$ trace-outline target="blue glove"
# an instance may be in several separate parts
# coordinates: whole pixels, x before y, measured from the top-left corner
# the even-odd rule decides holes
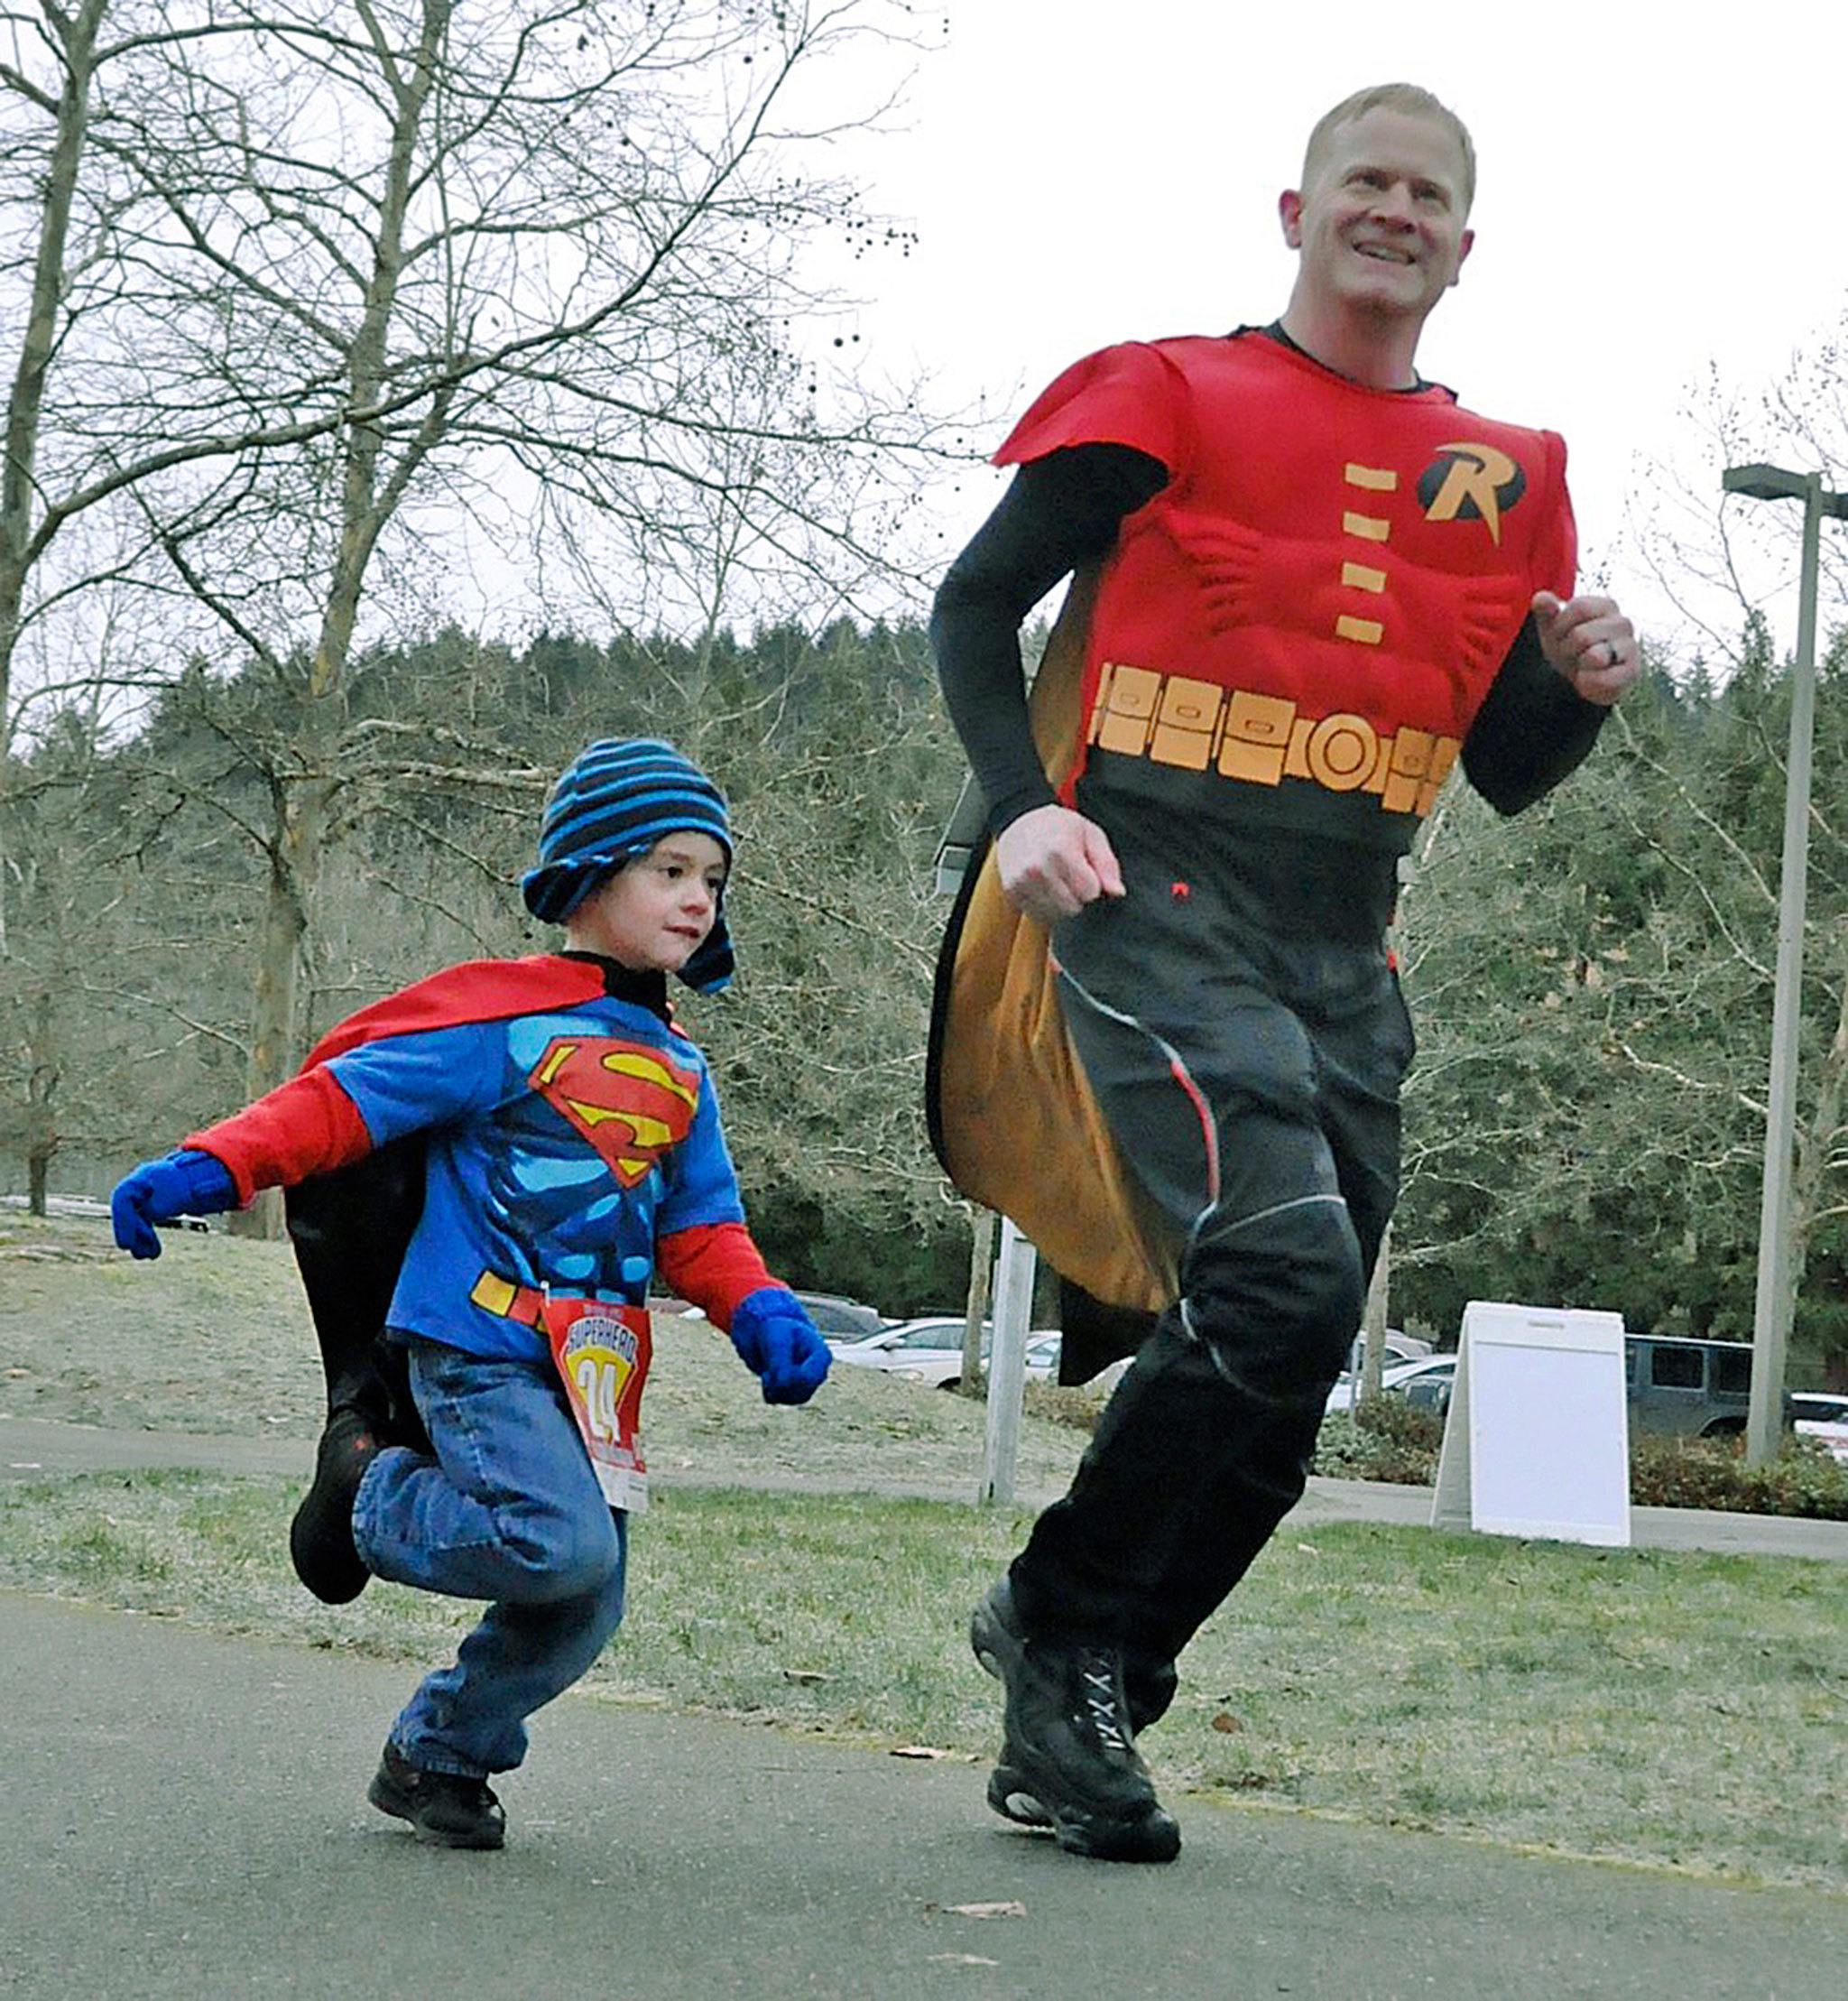
[[[215,1157],[199,1150],[181,1149],[137,1166],[115,1187],[110,1201],[116,1243],[137,1259],[159,1258],[162,1249],[153,1226],[184,1214],[207,1215],[236,1207],[239,1198],[230,1172]]]
[[[831,1355],[810,1317],[792,1292],[778,1285],[753,1291],[735,1308],[729,1335],[740,1357],[760,1379],[765,1402],[772,1403],[803,1404],[827,1376]]]

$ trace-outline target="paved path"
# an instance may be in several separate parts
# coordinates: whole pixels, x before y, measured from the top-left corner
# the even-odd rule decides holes
[[[985,1813],[980,1770],[825,1746],[758,1728],[565,1697],[538,1721],[532,1761],[505,1783],[510,1847],[499,1856],[423,1848],[363,1802],[384,1724],[406,1691],[403,1667],[0,1592],[0,1991],[56,2001],[196,2001],[201,1997],[642,1996],[646,2001],[966,1996],[1123,2001],[1134,1996],[1577,2001],[1836,2001],[1848,1953],[1848,1896],[1723,1886],[1653,1872],[1529,1857],[1469,1842],[1187,1802],[1184,1855],[1169,1868],[1133,1869],[1076,1861]],[[1019,1915],[970,1915],[969,1905],[1019,1905]]]
[[[26,1479],[42,1473],[181,1465],[305,1480],[311,1463],[311,1445],[301,1439],[106,1429],[29,1418],[0,1418],[0,1478]],[[1631,1534],[1637,1546],[1787,1555],[1848,1562],[1848,1524],[1701,1510],[1634,1508]],[[1300,1526],[1345,1518],[1428,1525],[1432,1504],[1431,1488],[1316,1478],[1290,1519]],[[931,1498],[967,1500],[967,1487],[892,1486],[845,1478],[830,1483],[794,1475],[770,1475],[756,1478],[727,1474],[723,1484],[790,1491],[878,1491]],[[693,1474],[665,1472],[650,1476],[662,1488],[712,1484]],[[1021,1494],[1022,1503],[1040,1506],[1056,1496],[1049,1491]]]

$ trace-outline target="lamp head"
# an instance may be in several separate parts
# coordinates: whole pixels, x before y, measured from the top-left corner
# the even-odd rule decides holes
[[[1759,499],[1806,498],[1810,485],[1809,477],[1769,464],[1756,463],[1725,469],[1723,475],[1723,491]]]

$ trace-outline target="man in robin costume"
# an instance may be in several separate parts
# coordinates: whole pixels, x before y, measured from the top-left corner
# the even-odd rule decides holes
[[[1286,312],[1268,328],[1113,347],[1075,365],[1036,401],[996,454],[1014,482],[941,586],[931,626],[947,699],[989,809],[993,843],[965,885],[940,966],[929,1085],[934,1140],[964,1192],[1012,1215],[1063,1279],[1067,1380],[1135,1350],[1073,1481],[973,1618],[976,1655],[1006,1686],[1003,1750],[989,1803],[1083,1854],[1159,1862],[1180,1847],[1134,1742],[1173,1697],[1177,1658],[1301,1495],[1326,1394],[1350,1348],[1397,1188],[1400,1089],[1414,1044],[1385,940],[1398,866],[1454,764],[1502,812],[1520,811],[1575,769],[1640,664],[1632,626],[1608,598],[1574,595],[1575,545],[1560,439],[1474,414],[1414,368],[1421,328],[1468,256],[1474,153],[1462,123],[1424,89],[1391,84],[1353,96],[1318,122],[1280,218],[1299,268]],[[1029,704],[1017,633],[1036,601],[1074,574]]]

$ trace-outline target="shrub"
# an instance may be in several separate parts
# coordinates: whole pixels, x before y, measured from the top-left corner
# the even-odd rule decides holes
[[[1364,1401],[1353,1414],[1357,1429],[1363,1434],[1404,1450],[1437,1452],[1441,1447],[1445,1421],[1439,1413],[1413,1404],[1399,1395],[1383,1395]]]
[[[1765,1468],[1748,1470],[1743,1462],[1743,1439],[1677,1439],[1642,1434],[1631,1438],[1631,1496],[1633,1505],[1705,1509],[1848,1521],[1848,1465],[1838,1464],[1818,1442],[1800,1435],[1787,1439],[1779,1458]],[[1363,1403],[1356,1413],[1337,1412],[1324,1419],[1311,1469],[1323,1477],[1396,1484],[1433,1485],[1443,1438],[1444,1418],[1390,1394]],[[1024,1405],[1029,1413],[1091,1431],[1105,1399],[1094,1389],[1027,1384]]]
[[[1814,1440],[1798,1435],[1786,1440],[1778,1458],[1766,1467],[1751,1470],[1744,1466],[1744,1439],[1679,1439],[1640,1436],[1631,1441],[1631,1499],[1636,1505],[1702,1508],[1848,1521],[1848,1470]]]
[[[1367,1401],[1354,1413],[1338,1412],[1324,1419],[1311,1470],[1326,1477],[1417,1485],[1434,1482],[1443,1425],[1436,1414],[1409,1405],[1402,1398],[1388,1396]]]

